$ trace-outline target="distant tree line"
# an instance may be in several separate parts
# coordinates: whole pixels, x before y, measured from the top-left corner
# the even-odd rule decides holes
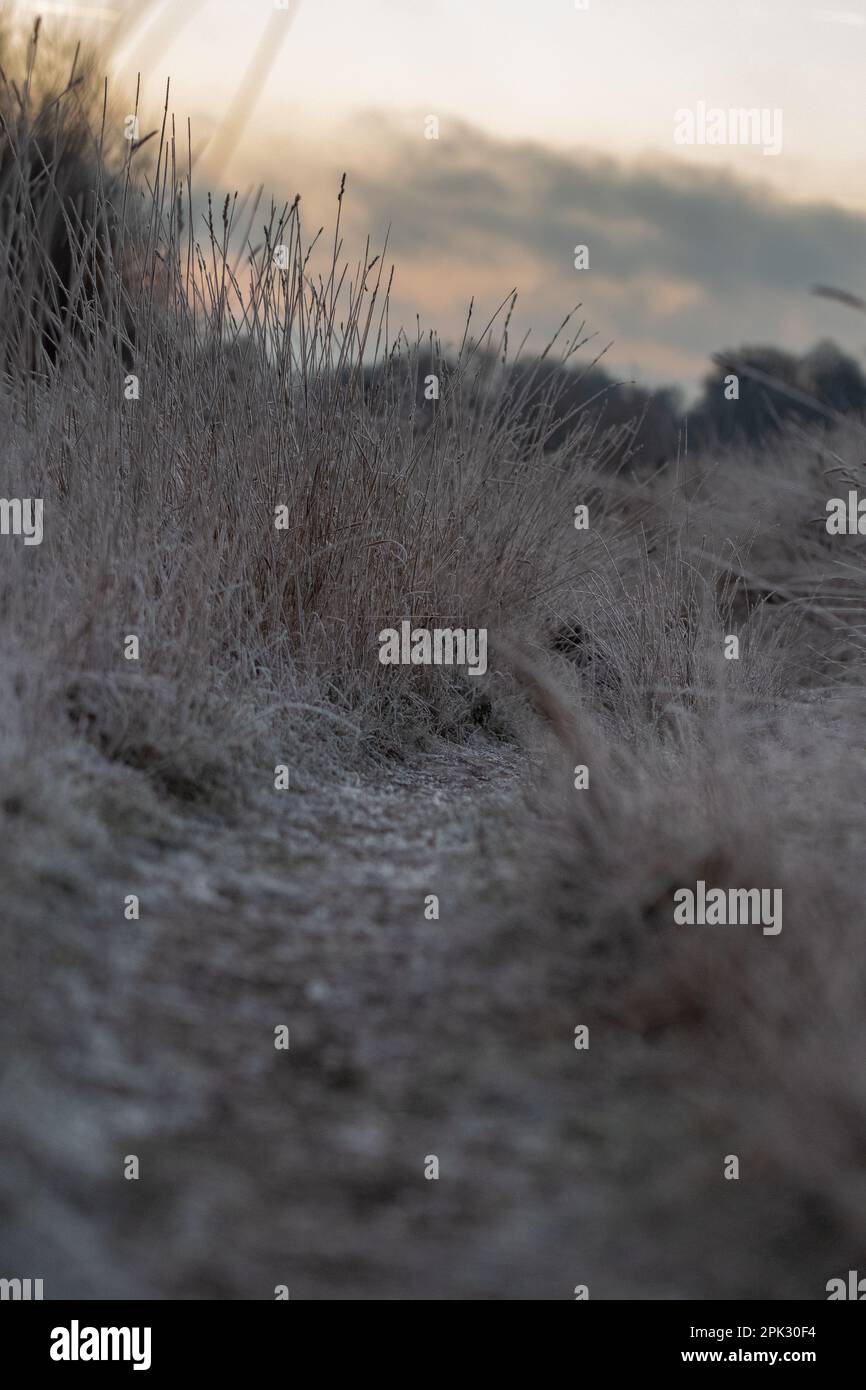
[[[635,384],[618,385],[605,369],[598,365],[582,376],[568,369],[578,379],[564,389],[562,399],[570,407],[584,401],[588,411],[597,412],[601,426],[621,426],[627,431],[620,450],[642,464],[657,466],[674,456],[687,438],[690,451],[730,445],[767,443],[790,424],[811,425],[832,422],[840,416],[866,417],[866,376],[859,362],[828,340],[799,356],[771,346],[744,346],[735,350],[727,349],[714,355],[712,368],[704,378],[699,399],[686,410],[681,394],[675,387],[652,391]],[[562,442],[562,433],[551,435],[551,446]]]
[[[715,355],[713,371],[705,378],[699,403],[688,414],[690,440],[698,444],[735,443],[741,440],[763,444],[790,421],[806,425],[832,420],[837,415],[863,416],[866,411],[866,378],[859,363],[828,340],[822,342],[800,357],[773,347],[744,347],[736,351],[726,350]]]
[[[583,368],[551,361],[525,360],[504,368],[493,357],[483,358],[473,378],[479,397],[491,389],[506,409],[517,409],[525,429],[543,429],[548,449],[557,448],[586,428],[588,418],[597,432],[610,435],[608,455],[612,465],[661,466],[687,444],[690,452],[741,444],[764,445],[792,423],[807,425],[830,423],[839,416],[866,416],[866,376],[859,362],[828,340],[799,356],[771,346],[745,346],[716,353],[697,400],[686,409],[681,392],[673,387],[650,390],[635,383],[618,381],[599,363]],[[418,357],[417,408],[423,414],[435,411],[429,382],[434,373],[441,400],[453,386],[454,364],[426,353]]]

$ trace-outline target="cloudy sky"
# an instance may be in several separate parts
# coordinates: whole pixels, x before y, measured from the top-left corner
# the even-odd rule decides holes
[[[73,23],[112,40],[115,93],[121,101],[141,72],[146,110],[161,110],[166,78],[171,77],[171,107],[204,145],[200,177],[218,190],[260,183],[281,200],[300,192],[308,228],[331,219],[341,172],[348,170],[347,250],[360,250],[367,230],[379,241],[389,226],[398,317],[458,337],[470,296],[488,312],[515,286],[519,289],[518,327],[531,327],[539,347],[577,300],[599,347],[613,341],[608,363],[619,376],[694,385],[715,349],[766,341],[798,351],[829,335],[860,355],[866,348],[866,319],[808,294],[815,282],[866,292],[866,108],[862,99],[866,54],[866,3],[835,7],[791,0],[587,0],[421,0],[291,0],[283,10],[271,0],[119,0],[101,5],[21,5],[59,23],[53,12],[78,11]],[[764,143],[733,144],[716,121],[717,143],[677,143],[678,110],[695,113],[704,108],[757,108],[768,122]],[[589,247],[589,269],[575,270],[574,249]],[[427,117],[437,116],[439,139],[424,138]],[[780,151],[765,155],[774,118]]]

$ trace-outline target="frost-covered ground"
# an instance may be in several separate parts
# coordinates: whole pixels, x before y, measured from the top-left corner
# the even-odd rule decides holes
[[[859,1231],[844,1241],[832,1197],[770,1144],[750,1101],[705,1072],[713,1041],[681,1025],[647,1031],[612,1006],[624,991],[600,995],[596,969],[581,933],[581,874],[574,863],[574,920],[562,931],[551,902],[539,897],[527,845],[525,786],[537,778],[523,760],[482,739],[473,749],[421,757],[387,775],[260,797],[230,821],[163,810],[146,835],[122,837],[102,852],[99,875],[76,874],[68,827],[54,828],[53,860],[70,864],[70,878],[15,924],[16,996],[5,1001],[2,1178],[5,1265],[45,1281],[46,1297],[269,1298],[284,1283],[293,1298],[568,1298],[584,1283],[593,1298],[820,1298],[827,1278],[855,1257]],[[725,1182],[722,1159],[732,1145],[742,1153],[743,1178]],[[131,890],[141,897],[140,921],[124,921],[123,898]],[[591,1024],[589,1051],[573,1048],[574,1027]],[[275,1049],[274,1028],[289,1027],[290,1049]],[[757,1056],[758,1084],[774,1085],[772,1071]],[[439,896],[439,920],[425,919],[424,900]],[[140,1178],[124,1178],[124,1160],[139,1157]],[[439,1159],[438,1181],[423,1175],[432,1155]]]

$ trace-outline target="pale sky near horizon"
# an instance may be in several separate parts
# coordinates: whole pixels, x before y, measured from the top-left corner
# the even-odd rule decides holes
[[[567,0],[363,0],[302,0],[285,18],[286,33],[252,119],[253,138],[278,133],[284,121],[301,118],[310,133],[326,134],[360,111],[376,110],[399,118],[420,111],[456,116],[499,138],[536,140],[558,148],[583,148],[632,158],[645,151],[682,158],[716,156],[801,197],[821,195],[866,206],[862,161],[866,153],[866,120],[862,100],[866,46],[866,6],[834,7],[801,0],[590,0],[587,12]],[[159,40],[161,16],[177,14],[178,0],[151,5],[152,18],[120,49],[121,71],[131,75],[143,60],[147,95],[156,103],[170,74],[178,109],[216,119],[274,11],[274,0],[208,0],[199,8],[183,0],[191,18],[166,48]],[[698,151],[672,145],[673,111],[704,99],[709,105],[782,108],[785,142],[783,157],[765,157],[750,147]],[[105,7],[137,14],[142,5]]]
[[[106,0],[104,5],[18,4],[56,24],[54,12],[72,12],[72,23],[96,36],[109,32],[112,13],[130,16],[115,47],[113,88],[121,103],[142,72],[145,110],[157,113],[170,75],[172,110],[204,140],[217,128],[269,25],[273,66],[258,93],[243,137],[227,164],[203,169],[219,186],[241,188],[262,179],[277,198],[301,191],[318,218],[345,167],[357,192],[358,232],[366,218],[375,237],[392,221],[400,307],[413,319],[416,306],[447,333],[475,286],[485,303],[520,285],[530,319],[547,331],[567,298],[584,297],[602,339],[616,338],[619,368],[655,379],[695,380],[710,350],[759,339],[798,349],[827,333],[853,349],[866,335],[837,308],[787,297],[837,272],[855,292],[860,218],[866,229],[866,112],[862,99],[866,61],[866,4],[822,5],[806,0],[592,0],[584,11],[568,0],[294,0],[277,16],[273,0],[157,0],[150,4]],[[674,111],[706,105],[782,110],[782,153],[767,157],[758,146],[675,145]],[[712,239],[726,209],[732,209],[727,236],[704,261],[694,254],[694,238]],[[591,268],[580,285],[570,256],[576,242],[589,242]],[[741,292],[729,293],[716,271],[727,255]],[[424,142],[423,117],[440,116],[440,140]],[[719,204],[717,190],[732,176],[736,195]],[[437,208],[449,224],[434,236]],[[729,245],[741,226],[744,247]],[[776,268],[768,238],[779,242]]]

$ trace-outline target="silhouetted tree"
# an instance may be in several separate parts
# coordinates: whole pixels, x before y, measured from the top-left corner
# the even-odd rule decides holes
[[[866,413],[866,379],[857,361],[844,353],[833,343],[825,340],[801,357],[770,346],[746,346],[714,355],[715,370],[704,379],[702,398],[688,414],[690,444],[697,447],[743,442],[762,443],[775,436],[786,423],[817,424],[828,420],[827,411],[858,415]],[[729,379],[736,376],[736,389]]]

